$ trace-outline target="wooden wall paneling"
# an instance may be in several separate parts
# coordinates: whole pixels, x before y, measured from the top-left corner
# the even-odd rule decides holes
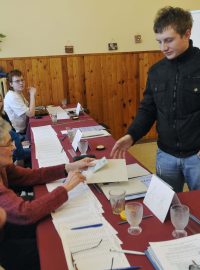
[[[140,86],[140,91],[139,89],[140,96],[140,100],[142,100],[144,91],[145,90],[147,78],[148,74],[147,74],[149,69],[152,65],[158,61],[163,58],[163,54],[160,52],[147,52],[145,53],[140,53],[139,56],[139,67],[140,77],[139,75],[140,82],[139,80]],[[144,138],[145,139],[152,139],[157,138],[156,126],[154,123],[154,125],[148,133]]]
[[[123,93],[123,134],[120,135],[124,135],[126,133],[127,129],[131,123],[135,116],[138,107],[139,99],[139,94],[138,96],[139,88],[139,77],[138,79],[139,74],[138,55],[138,54],[129,53],[124,55],[125,59],[125,63],[123,71],[124,73],[124,80],[122,81]]]
[[[2,59],[2,61],[0,58],[0,68],[2,68],[4,72],[8,73],[9,72],[14,69],[13,63],[13,59],[5,59],[7,60]]]
[[[46,105],[53,104],[51,81],[51,79],[49,71],[49,59],[46,57],[38,57],[32,59],[32,79],[33,85],[37,90],[36,105]],[[28,76],[31,76],[31,72],[30,75]]]
[[[114,129],[115,138],[118,138],[122,136],[124,132],[123,119],[123,114],[127,112],[123,112],[124,107],[123,104],[124,93],[126,92],[127,88],[126,80],[127,82],[126,67],[125,54],[116,54],[114,58],[113,67],[113,74],[111,75],[116,75],[112,77],[113,81],[112,83],[113,87],[113,93],[112,97],[113,101],[113,111],[112,115],[113,119]]]
[[[82,106],[87,107],[87,105],[85,93],[85,80],[84,61],[84,57],[82,56],[69,56],[67,59],[67,66],[68,72],[69,94],[71,103],[77,104],[75,103],[80,102]]]
[[[13,63],[13,59],[5,59],[7,60],[2,59],[2,61],[0,58],[0,68],[2,68],[5,73],[7,73],[14,69]],[[7,86],[9,90],[9,85],[7,81]]]
[[[84,57],[85,73],[85,82],[86,90],[87,110],[88,108],[90,114],[97,122],[102,123],[103,121],[103,107],[104,99],[102,91],[102,86],[101,65],[101,56],[95,55],[88,55]]]
[[[67,56],[64,56],[61,58],[62,62],[62,70],[63,86],[63,90],[64,98],[68,99],[67,100],[68,105],[69,104],[71,103],[69,93],[69,85],[68,80],[69,82],[68,75],[68,71],[67,60]]]
[[[54,57],[50,58],[50,74],[52,90],[53,104],[60,105],[61,105],[61,102],[64,97],[64,87],[63,83],[62,66],[62,61],[61,57]]]
[[[113,55],[107,54],[109,55],[102,55],[101,58],[102,86],[103,102],[102,106],[103,108],[102,113],[103,119],[103,123],[107,125],[111,130],[112,135],[115,136],[113,126],[113,118],[112,114],[113,114],[112,94],[113,89],[112,82],[112,72],[113,74],[112,66],[113,68],[112,61]]]

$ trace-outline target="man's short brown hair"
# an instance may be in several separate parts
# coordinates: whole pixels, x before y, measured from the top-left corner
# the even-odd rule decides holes
[[[169,6],[163,8],[159,10],[155,18],[154,23],[153,29],[155,33],[162,33],[167,27],[171,26],[176,32],[182,36],[186,33],[187,30],[192,28],[193,23],[193,19],[191,14],[190,12],[178,7],[173,7]]]

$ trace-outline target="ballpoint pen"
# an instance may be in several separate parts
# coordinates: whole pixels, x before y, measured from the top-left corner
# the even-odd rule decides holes
[[[98,224],[93,224],[84,226],[76,227],[71,228],[71,230],[88,229],[86,228],[94,228],[103,226],[103,224],[101,223],[96,223]]]
[[[135,270],[143,268],[140,266],[130,266],[128,267],[122,267],[116,268],[112,268],[112,270]],[[111,269],[106,269],[109,270]]]
[[[138,255],[145,255],[145,253],[143,252],[131,250],[117,249],[110,249],[110,252],[114,252],[127,254]]]
[[[100,133],[98,134],[92,135],[90,135],[86,136],[88,135],[84,136],[83,134],[82,138],[84,139],[89,138],[96,137],[104,135],[104,133]]]
[[[190,213],[190,217],[189,215],[190,219],[191,219],[196,222],[196,223],[200,225],[200,219],[197,218],[197,217]]]
[[[151,214],[149,215],[145,215],[141,218],[143,219],[150,218],[148,217],[153,217],[153,215]],[[122,221],[117,223],[120,225],[125,224],[129,222],[126,221]]]
[[[63,142],[67,136],[67,134],[66,134],[59,140]],[[61,153],[62,153],[64,149],[62,146]]]

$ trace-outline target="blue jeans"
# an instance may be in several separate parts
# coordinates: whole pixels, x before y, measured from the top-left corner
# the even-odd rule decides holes
[[[179,192],[183,191],[183,186],[185,182],[186,182],[189,188],[189,190],[195,190],[200,189],[200,153],[184,158],[178,158],[167,153],[162,151],[163,150],[158,149],[157,154],[156,167],[156,171],[157,175],[171,186],[172,186],[175,192]]]
[[[24,149],[23,149],[21,141],[19,136],[15,131],[11,130],[10,133],[10,135],[12,139],[15,143],[15,145],[16,149],[14,150],[13,157],[14,161],[17,160],[23,160],[25,156],[24,155]]]

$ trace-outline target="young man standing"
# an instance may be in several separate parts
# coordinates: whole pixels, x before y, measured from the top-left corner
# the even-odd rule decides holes
[[[157,171],[157,175],[172,186],[176,192],[182,191],[184,183],[186,181],[190,190],[200,189],[200,50],[194,47],[190,38],[193,20],[190,12],[184,10],[180,8],[166,7],[158,11],[154,24],[154,30],[156,38],[165,57],[165,58],[152,66],[149,71],[147,83],[143,99],[139,107],[138,113],[129,128],[127,134],[117,141],[112,150],[111,155],[115,157],[121,157],[125,155],[125,151],[148,132],[155,121],[157,122],[158,142],[157,162],[156,167]]]
[[[35,114],[35,101],[36,89],[33,87],[29,87],[28,92],[29,90],[30,98],[30,104],[28,104],[28,102],[23,95],[23,91],[25,86],[24,79],[20,70],[12,70],[8,75],[8,81],[10,86],[10,90],[7,93],[4,100],[4,109],[17,133],[24,135],[26,131],[27,119],[27,117],[33,117]]]

